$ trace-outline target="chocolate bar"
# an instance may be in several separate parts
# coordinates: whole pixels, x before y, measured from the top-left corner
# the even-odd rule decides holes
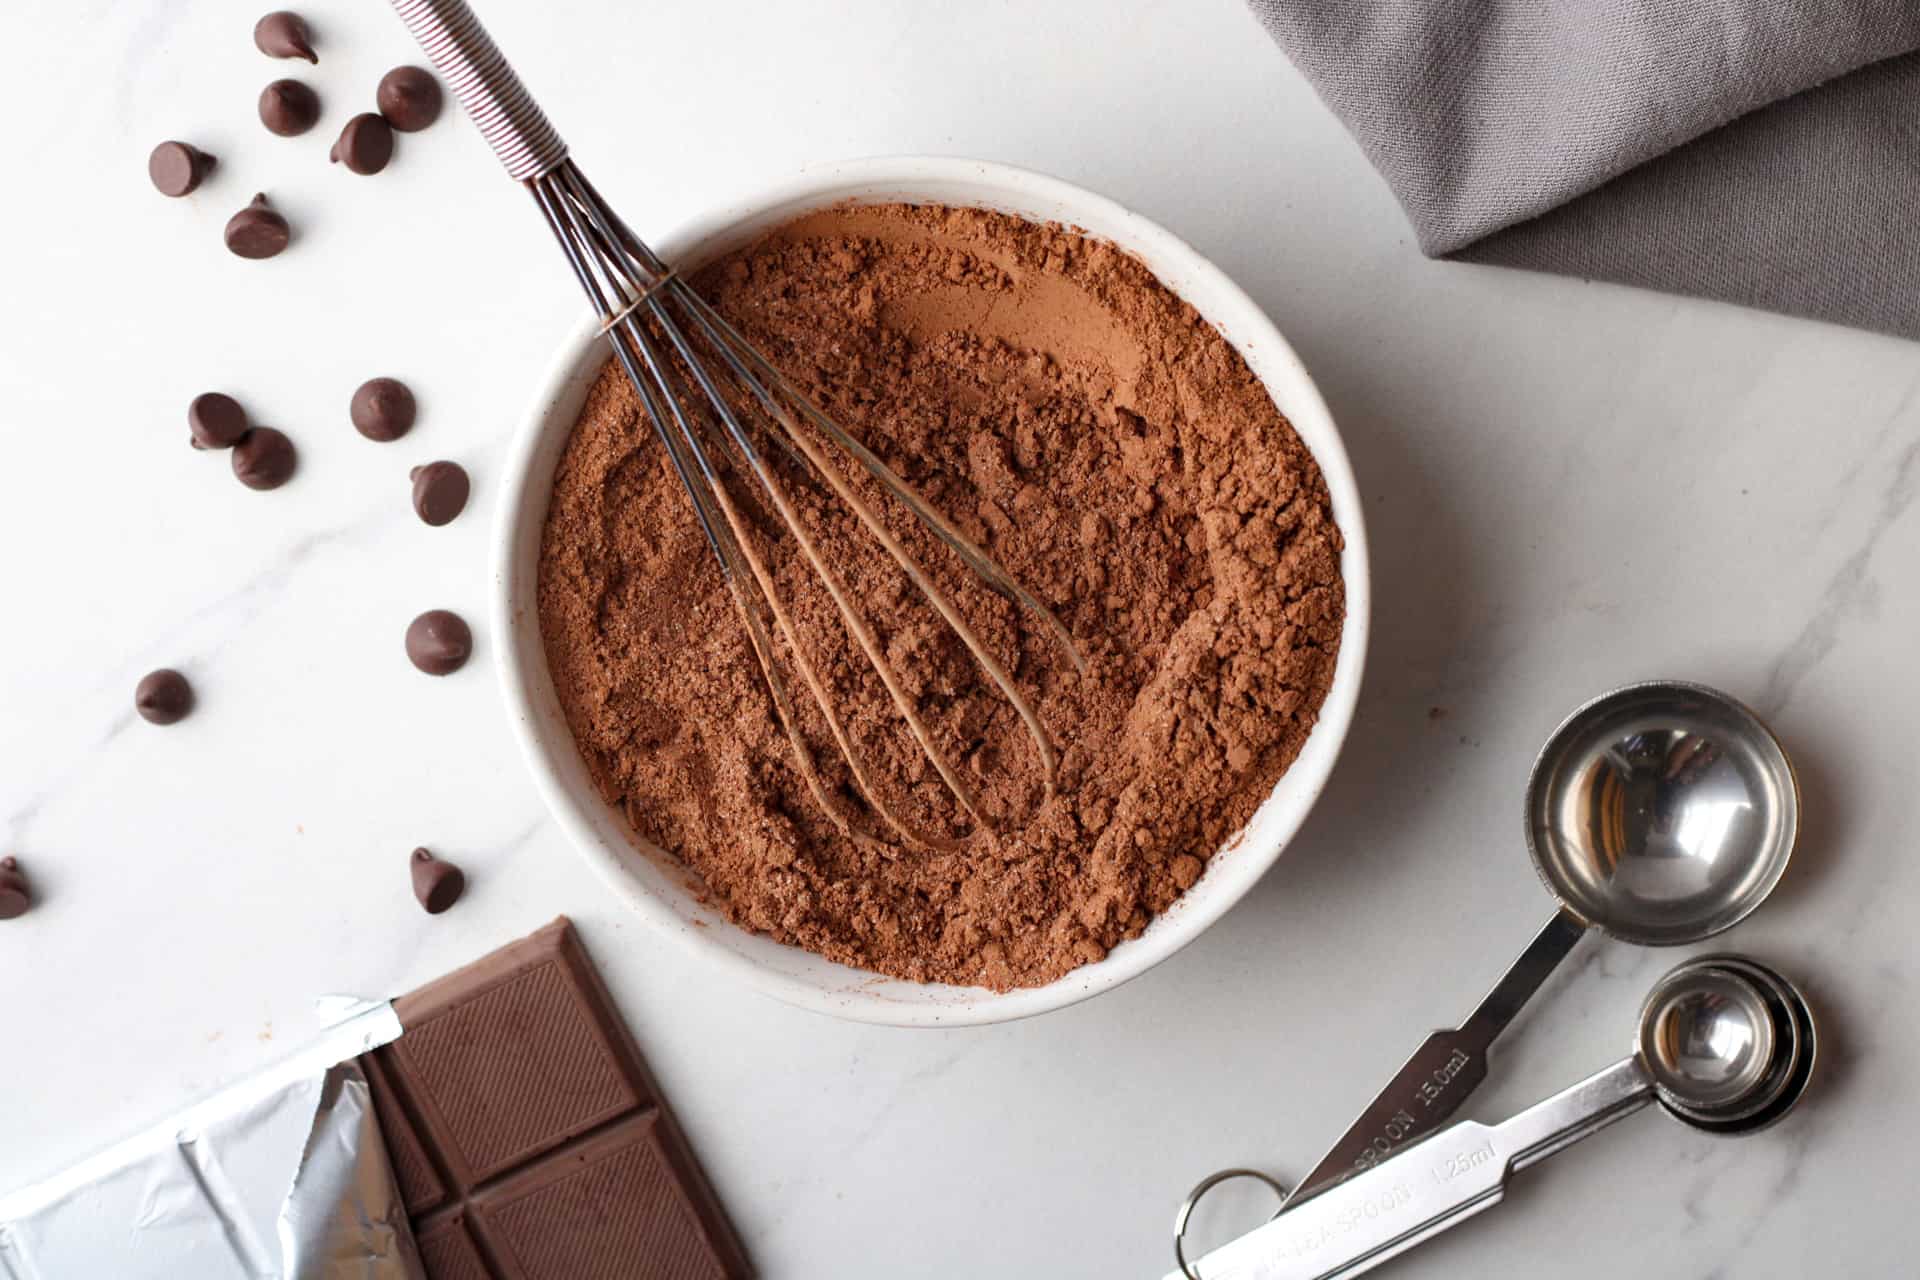
[[[427,1272],[433,1280],[740,1280],[752,1274],[747,1258],[568,920],[564,918],[394,1002],[403,1031],[398,1039],[363,1057],[388,1152]]]

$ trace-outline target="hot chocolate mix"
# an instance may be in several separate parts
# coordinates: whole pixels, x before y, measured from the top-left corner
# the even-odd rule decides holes
[[[557,471],[539,568],[539,617],[558,696],[594,781],[643,836],[684,860],[716,905],[741,925],[843,962],[907,979],[1012,987],[1046,983],[1136,934],[1198,879],[1209,856],[1247,821],[1306,741],[1333,674],[1344,611],[1339,532],[1315,461],[1230,344],[1136,260],[1101,241],[995,212],[895,204],[812,213],[701,270],[695,284],[775,364],[1059,614],[1088,664],[1084,675],[1042,624],[988,589],[866,476],[855,481],[1031,696],[1062,759],[1053,796],[1016,714],[841,502],[779,458],[802,514],[847,582],[935,736],[976,787],[994,829],[976,829],[943,787],[792,544],[764,514],[754,533],[886,801],[932,842],[851,839],[819,808],[800,775],[720,571],[624,373],[611,363],[594,384]],[[801,725],[827,782],[857,814],[862,801],[788,663]]]

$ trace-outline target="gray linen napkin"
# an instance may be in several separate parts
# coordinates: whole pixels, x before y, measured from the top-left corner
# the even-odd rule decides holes
[[[1703,296],[1920,339],[1920,0],[1249,0],[1255,13],[1354,135],[1395,192],[1426,254],[1590,277]]]

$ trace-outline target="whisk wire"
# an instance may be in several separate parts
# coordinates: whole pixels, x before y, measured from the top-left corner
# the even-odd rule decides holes
[[[744,586],[748,580],[761,581],[762,570],[742,536],[737,515],[725,501],[726,492],[665,377],[663,364],[643,330],[628,317],[608,333],[617,355],[694,506],[695,512],[743,622],[801,773],[816,803],[846,835],[866,845],[879,843],[857,830],[829,793],[809,745],[799,730],[793,704],[763,620]],[[541,181],[529,184],[591,302],[603,316],[615,309],[571,232],[585,236],[577,221],[577,212]],[[817,680],[803,654],[799,654],[801,671],[817,701],[820,696]],[[775,599],[771,607],[776,622],[793,646],[792,631]],[[718,516],[712,507],[717,499],[725,505]],[[849,761],[864,787],[857,761]],[[679,440],[667,426],[670,421],[678,429]],[[705,485],[693,477],[696,468]],[[843,736],[836,724],[836,741]],[[887,818],[884,806],[875,806]]]
[[[782,485],[763,458],[746,427],[662,299],[652,297],[657,285],[640,280],[617,253],[607,263],[628,290],[645,290],[638,296],[650,299],[653,316],[794,538],[810,568],[827,590],[843,622],[883,684],[916,743],[969,816],[982,827],[990,824],[975,798],[933,736],[844,581],[825,556]],[[736,525],[735,532],[745,548],[756,577],[802,668],[834,735],[870,802],[878,796],[862,759],[801,648],[797,632],[784,621],[786,612],[772,577],[760,563],[744,530]],[[562,170],[561,179],[572,186],[599,242],[604,246],[615,237],[607,216],[583,190],[570,165]],[[770,394],[730,355],[731,370],[756,398],[779,412]],[[936,838],[915,830],[883,809],[891,825],[920,844],[940,844]],[[824,460],[801,439],[815,465],[843,489]],[[717,494],[734,523],[730,500],[723,487]],[[665,284],[671,275],[657,278]]]
[[[1048,797],[1054,792],[1059,759],[1035,708],[958,609],[795,419],[794,409],[855,458],[988,584],[1046,620],[1082,670],[1085,664],[1060,621],[766,360],[611,211],[571,161],[528,183],[602,324],[694,504],[699,523],[723,570],[809,790],[842,830],[865,841],[838,804],[833,803],[799,727],[760,608],[768,611],[863,797],[878,816],[913,846],[954,849],[956,842],[916,830],[885,802],[836,707],[720,473],[683,405],[667,353],[658,349],[641,317],[650,319],[760,487],[900,714],[916,744],[963,810],[983,829],[992,824],[946,751],[942,750],[842,577],[827,560],[735,405],[760,405],[763,431],[791,457],[806,464],[848,506],[960,640],[986,675],[1014,707],[1039,755]],[[669,303],[677,303],[743,395],[725,392]]]
[[[944,752],[933,743],[931,732],[903,687],[893,664],[884,654],[868,620],[853,601],[840,574],[820,552],[812,534],[794,507],[784,488],[772,474],[704,365],[697,360],[677,326],[668,326],[668,332],[683,361],[688,364],[739,448],[834,602],[842,620],[882,682],[916,742],[966,812],[981,826],[989,825],[976,800]],[[798,442],[837,491],[844,491],[844,485],[805,440]],[[757,392],[765,393],[748,379],[747,386]]]
[[[848,433],[775,367],[696,292],[682,288],[688,306],[703,322],[723,335],[727,346],[737,351],[779,389],[811,423],[853,456],[995,591],[1015,601],[1044,622],[1082,675],[1087,665],[1069,631],[1054,612],[994,561],[856,437]]]
[[[870,504],[865,501],[794,420],[788,408],[747,372],[734,348],[709,326],[706,330],[725,362],[756,396],[768,414],[784,428],[785,436],[805,455],[836,495],[854,511],[864,526],[896,562],[967,648],[969,653],[1015,708],[1037,749],[1042,767],[1046,794],[1053,795],[1057,774],[1057,757],[1034,708],[1013,681],[1010,674],[953,603],[945,591],[932,581],[916,557],[901,545]],[[965,791],[949,778],[949,784],[960,795]]]
[[[924,847],[955,848],[957,843],[916,831],[883,800],[831,699],[726,488],[670,381],[666,362],[634,315],[628,293],[646,287],[617,257],[600,260],[601,272],[590,270],[582,253],[569,242],[569,255],[595,308],[608,316],[615,348],[693,500],[738,610],[745,620],[758,663],[774,698],[775,709],[814,800],[847,836],[869,847],[885,848],[855,826],[831,797],[803,735],[761,614],[745,588],[749,581],[759,586],[764,604],[786,641],[803,679],[859,787],[876,813],[911,843]],[[555,200],[552,192],[539,191],[543,211],[587,241],[605,246],[606,226],[592,219],[592,206]],[[670,314],[655,316],[685,356],[690,353]],[[723,398],[707,383],[708,406],[730,416]],[[748,442],[749,460],[766,483],[771,480]],[[696,467],[704,484],[695,485],[690,472]],[[664,429],[672,420],[680,439]],[[692,455],[694,466],[690,468],[682,450]]]
[[[994,591],[1018,603],[1045,623],[1081,675],[1086,674],[1086,662],[1067,627],[1056,614],[965,535],[860,440],[845,431],[693,289],[677,276],[599,195],[585,174],[569,162],[564,166],[566,183],[583,203],[604,212],[614,245],[636,259],[651,279],[648,289],[657,292],[670,287],[718,350],[796,441],[801,436],[760,381],[763,377],[781,392],[811,423],[852,456]],[[739,369],[740,357],[758,371],[759,378]],[[998,682],[1009,697],[1015,696],[1010,682]],[[1035,718],[1029,726],[1043,740]],[[791,455],[793,450],[784,438],[776,436]],[[977,656],[987,652],[970,644]]]
[[[837,445],[849,453],[997,593],[1014,600],[1043,621],[1083,676],[1087,665],[1070,632],[1056,614],[957,528],[860,440],[848,433],[752,345],[702,297],[675,274],[602,198],[577,166],[565,164],[569,186],[587,204],[605,211],[614,241],[656,281],[653,288],[671,285],[676,295],[722,353],[737,352]],[[769,397],[756,378],[741,375],[773,412]]]

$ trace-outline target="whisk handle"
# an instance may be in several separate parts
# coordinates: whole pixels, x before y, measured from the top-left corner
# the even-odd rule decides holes
[[[566,158],[567,147],[464,0],[391,0],[394,8],[512,177],[522,182],[536,179],[556,169]]]

